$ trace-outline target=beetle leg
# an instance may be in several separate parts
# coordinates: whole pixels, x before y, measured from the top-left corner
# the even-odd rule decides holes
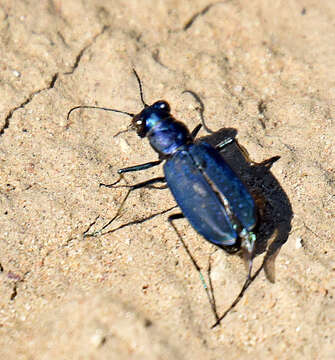
[[[227,310],[223,314],[215,323],[212,327],[213,328],[220,324],[220,323],[231,310],[239,303],[243,296],[245,292],[254,280],[258,275],[264,266],[264,262],[257,271],[251,277],[252,264],[254,253],[256,237],[251,231],[242,239],[241,246],[243,253],[243,257],[247,263],[248,269],[248,274],[240,292],[236,298]]]
[[[131,221],[127,223],[123,224],[104,233],[102,235],[110,234],[119,230],[126,227],[134,225],[141,224],[156,217],[164,214],[178,207],[178,205],[175,205],[173,206],[157,213],[155,213],[144,218]]]
[[[177,228],[173,222],[175,220],[181,219],[185,217],[182,213],[177,213],[179,214],[174,214],[169,216],[168,219],[169,222],[174,229],[185,250],[194,266],[198,272],[200,277],[200,279],[205,290],[211,307],[216,320],[218,322],[219,318],[216,310],[214,296],[211,290],[212,288],[210,283],[210,287],[208,287],[200,268],[196,262],[190,251],[179,232]]]
[[[254,254],[255,245],[256,239],[256,235],[252,232],[248,232],[247,234],[243,236],[241,243],[241,247],[243,252],[243,257],[247,265],[248,271],[248,279],[250,280],[251,278],[252,266]]]
[[[127,172],[131,172],[144,170],[158,165],[162,163],[163,159],[158,159],[160,160],[148,162],[146,163],[124,168],[118,170],[118,174],[122,174]]]
[[[115,182],[111,184],[107,184],[101,183],[99,185],[100,187],[115,188],[129,188],[130,190],[131,191],[142,188],[157,189],[166,189],[168,185],[164,185],[161,187],[156,187],[152,185],[159,182],[166,182],[164,177],[159,177],[147,180],[143,182],[137,184],[131,185],[117,185],[123,177],[124,176],[120,175],[120,178]]]
[[[111,188],[116,186],[114,185],[118,184],[123,178],[123,175],[124,173],[137,171],[145,170],[158,165],[161,164],[164,159],[159,159],[159,160],[146,163],[124,168],[118,170],[119,178],[114,183],[110,184],[106,184],[100,183],[99,186],[103,186]]]
[[[195,139],[202,126],[202,124],[198,124],[192,131],[191,134],[191,138],[192,136],[193,140]]]
[[[122,180],[123,176],[124,173],[138,171],[145,170],[158,165],[161,164],[164,159],[159,159],[159,160],[133,166],[125,168],[123,168],[118,170],[119,178],[118,180],[111,184],[104,184],[100,183],[100,186],[103,186],[112,188]],[[138,186],[135,188],[144,187],[147,185],[145,181],[144,183],[140,183],[133,186]],[[151,181],[150,179],[149,182]]]
[[[216,309],[216,302],[214,294],[214,289],[211,276],[212,260],[212,256],[217,249],[216,248],[212,254],[210,254],[208,261],[208,266],[207,275],[209,283],[209,287],[211,295],[212,302],[211,305],[213,311],[217,322],[219,319]]]
[[[88,233],[88,229],[84,234],[84,237],[90,237],[100,235],[102,235],[102,231],[105,229],[117,219],[120,215],[123,207],[131,192],[137,189],[148,187],[150,188],[154,188],[152,185],[155,183],[160,182],[164,182],[166,178],[162,177],[158,177],[133,185],[125,185],[120,187],[127,187],[128,189],[127,193],[121,203],[116,213],[112,219],[107,223],[99,230],[92,233]],[[100,186],[111,187],[116,187],[115,184],[119,182],[120,178],[118,181],[110,185],[100,184]]]
[[[254,279],[254,277],[249,279],[249,277],[248,276],[240,292],[234,301],[230,306],[223,314],[224,315],[220,316],[211,328],[213,329],[215,327],[220,324],[220,323],[226,316],[239,302],[242,298],[245,292],[250,285]]]
[[[215,146],[215,149],[219,151],[221,150],[227,145],[231,143],[236,140],[232,137],[229,137],[227,138]]]
[[[255,165],[264,167],[268,170],[270,170],[270,169],[274,163],[280,159],[280,156],[275,156],[271,158],[263,161],[260,163],[254,163]]]

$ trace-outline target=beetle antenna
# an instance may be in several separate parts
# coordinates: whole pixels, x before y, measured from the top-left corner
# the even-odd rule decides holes
[[[131,117],[133,117],[136,115],[134,114],[123,111],[120,110],[103,107],[94,106],[80,105],[82,106],[78,106],[71,108],[67,115],[67,120],[69,120],[70,115],[74,110],[81,109],[95,109],[107,111],[119,113],[127,115]]]
[[[148,107],[148,106],[145,102],[143,96],[142,84],[139,76],[134,68],[133,67],[133,71],[135,75],[139,85],[140,94],[141,100],[144,106],[144,107]]]
[[[205,107],[203,102],[198,94],[191,90],[185,90],[181,93],[188,93],[193,96],[196,101],[198,102],[199,106],[198,110],[200,115],[201,121],[201,123],[204,128],[208,133],[212,134],[215,132],[209,128],[206,124],[204,116]]]

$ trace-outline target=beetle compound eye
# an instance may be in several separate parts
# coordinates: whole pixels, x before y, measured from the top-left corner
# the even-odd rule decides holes
[[[141,118],[137,119],[134,123],[135,127],[137,131],[138,132],[142,132],[144,129],[145,125],[145,121]]]
[[[162,100],[160,101],[156,101],[158,102],[154,103],[153,107],[156,109],[163,111],[167,113],[170,113],[170,107],[168,103],[166,101]]]
[[[136,132],[140,137],[144,137],[145,135],[146,122],[141,115],[141,113],[133,117],[131,126]]]

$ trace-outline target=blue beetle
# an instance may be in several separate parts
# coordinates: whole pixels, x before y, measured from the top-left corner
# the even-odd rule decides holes
[[[68,114],[68,119],[73,109],[86,108],[100,109],[125,114],[133,118],[129,129],[134,129],[141,138],[147,137],[151,146],[159,154],[159,160],[117,170],[121,178],[114,183],[106,186],[113,187],[121,180],[123,174],[127,172],[144,170],[160,164],[164,161],[164,178],[156,178],[131,186],[129,191],[113,219],[100,230],[106,228],[118,215],[131,190],[148,187],[157,182],[165,181],[183,214],[175,214],[169,217],[169,221],[173,226],[180,238],[181,237],[172,222],[180,217],[186,217],[195,230],[208,241],[231,253],[241,248],[249,268],[247,279],[240,293],[230,308],[234,307],[251,281],[251,273],[256,237],[253,231],[257,222],[257,206],[251,194],[236,174],[221,156],[219,152],[223,145],[219,145],[216,149],[204,141],[196,142],[195,138],[202,125],[198,125],[191,133],[183,123],[176,120],[171,114],[169,103],[163,100],[157,101],[149,106],[144,102],[141,81],[137,73],[133,70],[139,84],[141,100],[144,106],[143,110],[139,114],[134,114],[115,109],[92,106],[78,106],[71,109]],[[220,318],[216,315],[216,327],[229,310]],[[199,267],[195,264],[203,281]]]
[[[159,155],[160,161],[151,165],[155,166],[165,159],[164,170],[166,182],[182,212],[197,232],[201,234],[205,239],[216,245],[226,248],[240,246],[251,255],[254,244],[254,236],[251,230],[256,226],[256,206],[254,200],[242,182],[220,155],[218,151],[206,142],[194,143],[194,137],[183,123],[175,120],[171,114],[169,104],[165,101],[160,100],[151,105],[146,107],[138,114],[133,117],[132,126],[140,137],[147,137],[152,147]],[[120,169],[119,173],[135,170],[130,168]],[[148,164],[144,164],[146,169]]]

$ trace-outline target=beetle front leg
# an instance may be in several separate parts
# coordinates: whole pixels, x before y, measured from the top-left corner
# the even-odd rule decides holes
[[[146,163],[133,166],[124,168],[118,170],[118,174],[122,174],[128,172],[140,171],[154,167],[159,165],[162,163],[163,159],[158,159],[160,160],[148,162]]]
[[[114,182],[115,183],[109,184],[105,184],[101,183],[98,185],[102,186],[112,188],[122,180],[123,176],[123,174],[129,172],[140,171],[148,169],[161,164],[164,159],[158,159],[160,160],[148,162],[146,163],[133,166],[119,169],[117,172],[119,175],[119,179]]]

